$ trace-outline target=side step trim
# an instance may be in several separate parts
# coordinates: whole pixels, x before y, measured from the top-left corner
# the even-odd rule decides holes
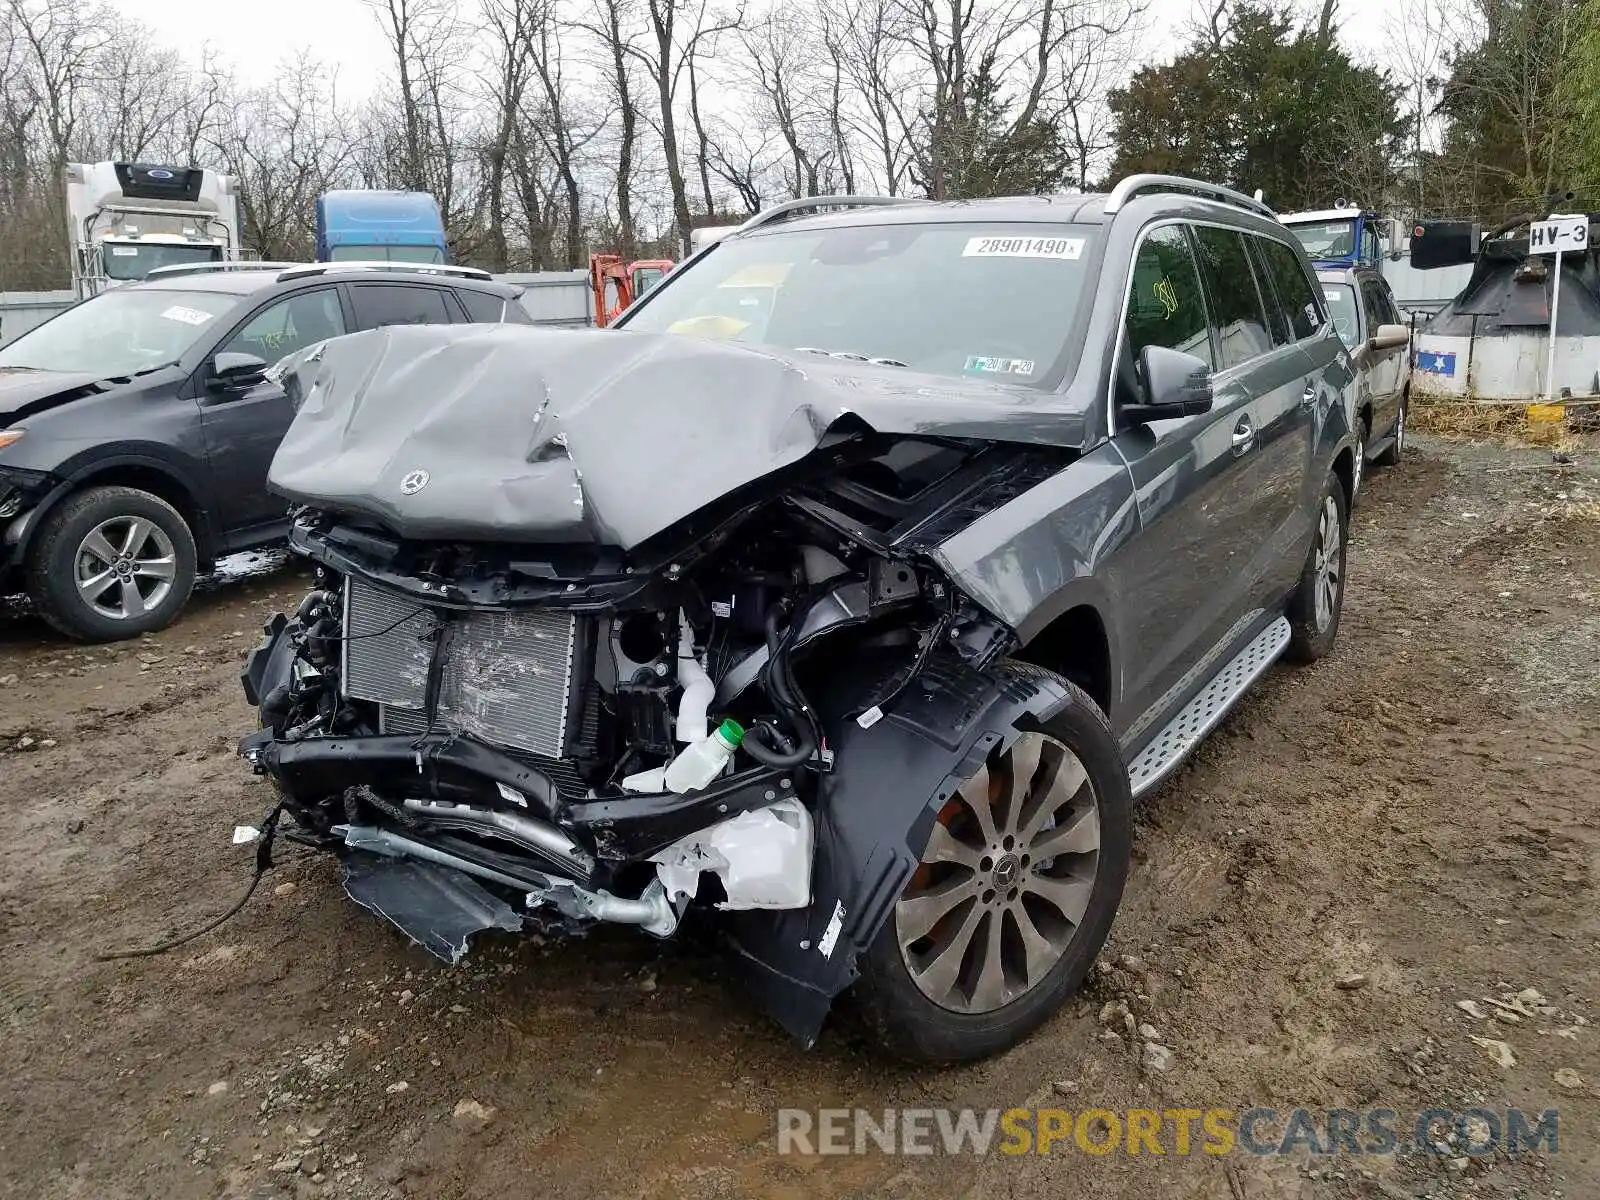
[[[1290,625],[1281,615],[1269,625],[1218,672],[1211,680],[1145,747],[1130,765],[1129,773],[1133,796],[1138,796],[1164,780],[1211,730],[1215,728],[1243,694],[1283,652],[1290,640]]]

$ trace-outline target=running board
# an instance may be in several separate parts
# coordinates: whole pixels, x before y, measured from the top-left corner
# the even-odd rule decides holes
[[[1243,694],[1281,654],[1291,640],[1288,620],[1280,615],[1214,676],[1211,680],[1148,744],[1130,765],[1129,772],[1133,796],[1138,796],[1166,778],[1210,731],[1217,725]]]

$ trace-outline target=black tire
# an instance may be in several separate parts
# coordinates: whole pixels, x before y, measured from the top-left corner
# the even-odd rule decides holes
[[[1408,389],[1402,396],[1396,418],[1392,441],[1374,460],[1376,464],[1385,467],[1397,466],[1402,460],[1404,455],[1406,430],[1409,401]]]
[[[1371,426],[1369,418],[1364,415],[1358,418],[1356,431],[1357,443],[1354,452],[1352,468],[1352,481],[1350,497],[1350,505],[1352,509],[1361,496],[1366,474],[1367,461],[1366,456],[1371,437]]]
[[[1318,503],[1312,544],[1297,587],[1289,603],[1286,614],[1291,626],[1291,636],[1286,655],[1291,661],[1307,664],[1317,661],[1330,652],[1337,636],[1346,582],[1346,553],[1348,542],[1348,508],[1345,488],[1338,476],[1330,473]],[[1335,517],[1331,525],[1337,533],[1332,597],[1321,617],[1318,611],[1318,589],[1323,580],[1321,563],[1330,504]]]
[[[83,641],[104,642],[126,639],[169,626],[187,602],[195,581],[196,551],[193,534],[182,516],[169,504],[153,494],[126,487],[96,487],[70,497],[47,514],[29,557],[28,590],[43,619],[63,634]],[[110,616],[81,594],[78,586],[79,568],[98,561],[92,554],[85,558],[85,538],[108,524],[132,531],[132,522],[147,522],[160,536],[151,535],[135,553],[148,570],[170,571],[170,578],[139,574],[130,581],[139,591],[139,601],[128,600],[118,605],[128,616]],[[126,585],[115,580],[106,587],[121,597]],[[162,538],[171,549],[170,555],[160,543]],[[147,604],[146,595],[160,597]]]
[[[855,996],[861,1018],[879,1045],[896,1058],[919,1064],[964,1062],[989,1057],[1014,1046],[1055,1013],[1079,986],[1108,937],[1125,886],[1131,855],[1131,798],[1128,774],[1117,740],[1102,713],[1086,693],[1057,676],[1072,698],[1064,709],[1038,727],[1024,730],[1051,739],[1070,749],[1084,769],[1098,817],[1098,844],[1087,906],[1070,934],[1059,959],[1021,994],[989,1012],[959,1012],[935,1002],[914,979],[900,945],[897,907],[862,960]],[[1015,933],[1017,924],[979,912],[975,919],[981,929]],[[1033,835],[1036,843],[1050,832],[1049,825]],[[1029,780],[1042,778],[1039,758]],[[1040,879],[1037,865],[1020,873]],[[1064,852],[1045,861],[1047,866],[1068,854]],[[970,946],[979,940],[975,932],[964,945]]]

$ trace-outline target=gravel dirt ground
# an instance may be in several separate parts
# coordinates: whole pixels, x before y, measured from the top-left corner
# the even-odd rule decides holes
[[[1179,775],[1139,811],[1135,872],[1110,945],[1084,993],[1022,1048],[973,1068],[915,1072],[885,1065],[839,1020],[804,1053],[763,1017],[711,947],[605,934],[566,944],[484,937],[460,969],[446,970],[343,897],[333,863],[288,848],[249,905],[217,931],[165,956],[100,963],[96,951],[151,943],[221,913],[248,881],[250,850],[229,845],[231,827],[263,813],[269,797],[232,754],[249,721],[236,673],[262,619],[305,588],[295,568],[270,565],[207,590],[175,628],[135,643],[93,649],[67,644],[14,607],[0,618],[0,1056],[0,1194],[33,1200],[234,1197],[1056,1196],[1242,1200],[1386,1197],[1600,1197],[1600,913],[1595,894],[1600,865],[1600,452],[1579,449],[1564,466],[1547,450],[1428,440],[1397,470],[1373,473],[1353,523],[1349,590],[1337,653],[1311,670],[1276,667]],[[1250,1156],[1087,1154],[1065,1142],[1047,1156],[778,1155],[778,1108],[1044,1105],[1072,1109],[1322,1107],[1559,1109],[1559,1151],[1514,1155]],[[1473,1036],[1507,1043],[1516,1063],[1503,1067]]]

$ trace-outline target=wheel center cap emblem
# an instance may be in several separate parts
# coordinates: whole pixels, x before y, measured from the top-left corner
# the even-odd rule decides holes
[[[1007,854],[998,860],[993,870],[992,880],[996,888],[1008,888],[1016,881],[1020,867],[1019,861],[1015,855]]]
[[[401,480],[400,490],[402,495],[409,496],[416,494],[428,484],[430,476],[426,470],[418,469],[410,472]]]

